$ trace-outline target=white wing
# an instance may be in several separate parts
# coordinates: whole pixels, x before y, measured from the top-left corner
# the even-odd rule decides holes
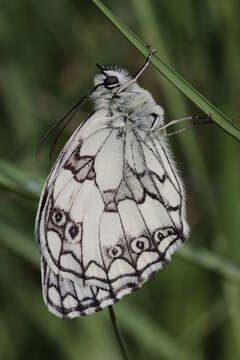
[[[160,138],[152,134],[147,136],[144,130],[129,128],[124,132],[122,128],[114,127],[111,117],[103,111],[96,111],[82,128],[77,129],[60,154],[43,190],[36,221],[36,233],[41,251],[43,291],[46,304],[49,310],[59,317],[72,317],[90,314],[112,304],[141,285],[155,272],[167,264],[172,254],[188,234],[188,227],[185,220],[185,204],[183,188],[174,164],[170,157],[164,138]]]

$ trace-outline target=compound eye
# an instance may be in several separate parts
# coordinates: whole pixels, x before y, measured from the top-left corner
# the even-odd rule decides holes
[[[119,84],[119,79],[115,76],[107,76],[104,81],[104,85],[108,88],[114,87],[115,85]]]

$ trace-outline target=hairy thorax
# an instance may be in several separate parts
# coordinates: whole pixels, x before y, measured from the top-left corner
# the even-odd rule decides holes
[[[95,98],[95,109],[105,109],[109,117],[111,117],[111,125],[115,127],[120,127],[124,128],[129,127],[135,127],[148,130],[149,131],[153,127],[156,122],[158,125],[162,125],[164,121],[164,113],[163,108],[156,104],[151,94],[147,91],[135,85],[133,89],[127,89],[122,92],[118,95],[113,96],[108,93],[102,94],[100,98],[98,97]]]

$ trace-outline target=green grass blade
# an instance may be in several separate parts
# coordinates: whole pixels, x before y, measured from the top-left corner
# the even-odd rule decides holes
[[[35,267],[40,268],[40,256],[38,252],[37,246],[32,239],[29,238],[29,235],[23,233],[17,229],[12,226],[12,224],[9,224],[4,221],[0,219],[0,243],[17,255],[21,258],[30,263]]]
[[[154,55],[151,60],[151,62],[159,71],[163,76],[167,79],[178,89],[184,94],[204,112],[211,117],[213,121],[217,124],[230,135],[240,141],[240,130],[231,120],[195,89],[175,71],[166,64],[156,55]],[[126,38],[146,57],[149,53],[149,48],[123,23],[119,19],[99,0],[92,0],[93,2]]]
[[[20,170],[5,160],[0,159],[0,187],[10,192],[18,195],[23,196],[27,199],[37,201],[39,198],[40,189],[42,184],[31,176],[25,172]]]
[[[186,261],[186,260],[195,264],[197,264],[206,269],[214,272],[225,277],[225,278],[234,282],[240,283],[240,269],[236,262],[216,254],[206,249],[199,247],[193,247],[189,245],[184,245],[177,253],[177,255]]]
[[[142,312],[140,312],[135,306],[134,308],[124,302],[120,306],[116,307],[116,312],[121,322],[121,327],[131,334],[135,334],[134,335],[139,346],[145,349],[157,359],[157,358],[173,360],[187,360],[189,359],[194,360],[201,359],[197,354],[193,354],[187,347],[186,345],[180,344],[157,322],[152,319]],[[137,320],[138,327],[136,325],[136,318]]]

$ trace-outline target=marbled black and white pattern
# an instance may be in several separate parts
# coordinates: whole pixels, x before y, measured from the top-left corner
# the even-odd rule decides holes
[[[138,288],[158,270],[167,265],[173,253],[183,242],[188,235],[189,229],[186,221],[184,192],[182,183],[171,155],[163,132],[159,131],[159,126],[164,125],[164,111],[153,99],[150,93],[134,83],[124,86],[132,79],[125,70],[113,68],[103,70],[95,79],[95,85],[100,84],[92,96],[95,102],[95,111],[75,132],[69,140],[60,154],[46,182],[41,198],[37,215],[35,232],[41,253],[43,294],[46,305],[51,312],[62,318],[70,318],[90,314],[116,302],[127,294]],[[119,90],[123,84],[125,89],[120,93]]]

